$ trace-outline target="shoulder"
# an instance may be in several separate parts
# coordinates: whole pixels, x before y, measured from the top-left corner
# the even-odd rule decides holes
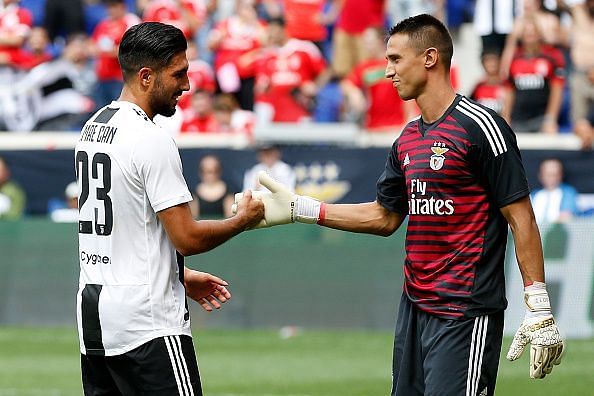
[[[470,139],[482,141],[487,140],[492,147],[495,155],[501,154],[507,150],[506,143],[510,134],[514,135],[507,123],[501,116],[491,109],[466,97],[462,96],[452,113],[454,117],[464,128]]]

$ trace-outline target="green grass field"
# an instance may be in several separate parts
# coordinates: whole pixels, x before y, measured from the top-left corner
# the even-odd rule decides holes
[[[389,391],[392,344],[392,335],[387,332],[345,331],[304,331],[291,338],[281,339],[277,331],[203,330],[195,330],[194,334],[205,395],[212,396],[364,396],[387,395]],[[0,328],[0,396],[36,396],[81,395],[77,336],[72,328]],[[497,396],[527,395],[550,396],[594,396],[594,340],[568,342],[568,350],[563,364],[555,369],[552,375],[541,381],[529,380],[527,356],[514,363],[501,360]]]

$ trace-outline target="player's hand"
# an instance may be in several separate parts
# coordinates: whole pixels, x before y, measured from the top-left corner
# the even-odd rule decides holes
[[[545,283],[535,282],[534,284],[525,288],[525,302],[527,306],[526,315],[523,322],[514,337],[507,355],[507,360],[514,361],[521,356],[526,346],[530,343],[530,377],[540,379],[551,373],[554,365],[560,364],[564,347],[563,340],[556,325],[551,311],[549,299]]]
[[[245,223],[245,229],[251,229],[255,227],[264,220],[265,208],[261,199],[257,199],[249,189],[237,199],[237,195],[233,207],[233,213],[237,216],[243,218]]]
[[[265,212],[264,219],[253,228],[262,228],[291,223],[296,221],[300,222],[313,224],[319,220],[321,207],[321,202],[310,197],[298,195],[292,192],[284,185],[275,180],[265,172],[261,171],[258,175],[258,179],[261,184],[269,190],[268,192],[256,191],[252,193],[252,198],[263,201]],[[235,202],[241,202],[244,194],[240,193],[235,195]]]
[[[186,295],[199,303],[204,310],[209,312],[214,309],[219,309],[223,303],[227,302],[231,298],[231,294],[226,287],[228,283],[222,279],[209,273],[197,271],[185,267],[184,278],[184,284],[186,291]]]

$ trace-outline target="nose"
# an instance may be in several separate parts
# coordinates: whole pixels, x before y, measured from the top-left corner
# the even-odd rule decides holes
[[[390,65],[390,63],[388,63],[385,70],[385,78],[390,79],[395,75],[395,71],[393,66]]]
[[[183,91],[189,91],[190,87],[190,84],[189,79],[187,74],[186,74],[183,80],[182,84],[180,88]]]

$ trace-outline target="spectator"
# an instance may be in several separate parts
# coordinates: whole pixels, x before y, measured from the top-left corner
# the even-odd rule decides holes
[[[558,132],[558,121],[562,100],[565,77],[565,67],[563,55],[559,49],[544,44],[536,21],[528,19],[523,22],[523,30],[521,36],[521,46],[514,57],[510,67],[509,76],[509,86],[507,90],[502,114],[517,132],[541,132],[553,134]]]
[[[482,52],[488,49],[492,49],[500,53],[504,50],[507,37],[512,31],[514,19],[517,11],[515,8],[516,2],[512,1],[482,0],[477,0],[475,4],[474,17],[474,30],[481,37],[482,47]]]
[[[204,22],[207,15],[207,7],[206,0],[151,0],[145,7],[143,13],[143,20],[146,21],[166,23],[178,27],[184,34],[187,39],[193,39],[195,33]]]
[[[44,26],[47,31],[51,41],[54,42],[58,36],[64,38],[75,33],[80,33],[85,31],[85,22],[83,6],[83,0],[47,0],[45,4],[45,9]]]
[[[15,181],[11,180],[11,174],[9,166],[5,159],[0,156],[0,220],[15,220],[19,219],[23,216],[26,204],[26,196],[23,190]]]
[[[101,107],[118,98],[123,85],[121,73],[117,57],[118,50],[121,39],[125,31],[130,27],[139,23],[140,21],[138,17],[132,13],[128,13],[124,0],[104,0],[107,11],[107,17],[97,25],[92,35],[93,40],[97,57],[96,72],[98,81],[95,100],[98,107]]]
[[[13,59],[14,65],[20,69],[29,70],[38,65],[51,60],[53,58],[52,53],[50,50],[50,44],[49,37],[46,30],[40,26],[32,28],[24,46],[18,53],[16,53]]]
[[[540,34],[543,43],[554,47],[566,47],[567,41],[567,35],[561,25],[559,17],[544,6],[544,0],[523,0],[523,4],[521,16],[517,17],[514,21],[511,33],[507,35],[504,49],[502,55],[502,62],[501,66],[503,76],[507,78],[507,74],[510,70],[510,66],[516,52],[518,42],[520,42],[525,31],[525,24],[535,24]]]
[[[540,163],[538,178],[543,187],[531,193],[531,198],[537,222],[541,224],[567,221],[578,212],[577,205],[577,200],[578,194],[575,188],[567,184],[563,183],[563,163],[558,159],[545,159]]]
[[[584,4],[574,5],[570,10],[573,20],[571,35],[572,45],[571,50],[572,70],[570,78],[571,98],[571,117],[575,133],[581,140],[583,149],[591,149],[594,139],[594,89],[594,0],[586,0]]]
[[[258,18],[253,0],[237,0],[236,14],[218,23],[209,36],[209,48],[214,52],[215,60],[214,66],[216,77],[220,90],[224,93],[234,93],[242,109],[253,110],[254,104],[255,64],[266,34],[265,26]]]
[[[215,92],[216,85],[215,80],[214,73],[211,66],[206,62],[200,59],[198,55],[198,49],[194,41],[190,40],[188,42],[187,56],[189,63],[188,73],[188,78],[190,82],[190,90],[183,93],[179,100],[178,104],[181,110],[185,112],[191,108],[191,99],[194,92],[198,90],[206,91],[211,93]]]
[[[16,102],[9,107],[16,109],[28,115],[27,120],[17,114],[12,114],[5,110],[5,121],[10,129],[21,130],[78,130],[94,107],[94,101],[82,91],[87,87],[77,85],[86,78],[89,55],[87,38],[83,33],[69,37],[61,57],[53,61],[47,62],[33,68],[29,73],[16,83],[4,88]]]
[[[5,65],[16,67],[15,59],[18,55],[32,26],[32,14],[26,9],[19,6],[19,0],[4,0],[0,5],[0,66]]]
[[[193,203],[194,207],[193,209],[196,218],[203,217],[230,217],[232,214],[232,207],[234,200],[231,190],[222,178],[222,167],[218,158],[213,155],[207,155],[200,160],[198,169],[200,180],[193,190],[194,199]]]
[[[186,112],[185,119],[182,124],[181,129],[181,133],[196,132],[216,132],[220,129],[213,110],[212,101],[212,94],[206,91],[198,90],[192,95],[191,105],[191,109]]]
[[[389,131],[396,132],[408,119],[412,118],[412,102],[404,102],[395,90],[391,81],[385,78],[385,70],[386,66],[385,53],[384,30],[380,28],[367,28],[363,35],[362,42],[366,50],[366,59],[357,65],[347,78],[342,81],[341,86],[350,107],[354,112],[365,119],[364,124],[366,129],[370,131]]]
[[[256,116],[252,111],[242,110],[233,96],[228,94],[220,94],[215,98],[213,106],[214,114],[219,132],[236,133],[243,134],[249,137],[252,136],[256,121]]]
[[[75,180],[67,185],[64,192],[65,199],[64,206],[51,210],[50,215],[51,220],[55,222],[64,223],[77,223],[79,219],[78,202],[78,186]]]
[[[475,101],[495,111],[500,114],[502,113],[505,95],[505,85],[500,73],[500,53],[495,49],[486,48],[481,55],[481,62],[485,73],[481,80],[474,87],[470,97]]]
[[[318,89],[316,80],[322,73],[325,67],[325,62],[319,49],[312,42],[288,38],[285,30],[284,19],[271,19],[268,24],[268,35],[270,47],[265,50],[257,65],[257,77],[255,90],[256,98],[256,114],[259,122],[297,122],[311,119],[311,113],[315,105],[315,99]]]
[[[292,167],[286,163],[282,161],[282,153],[278,146],[270,144],[262,144],[257,149],[257,157],[258,163],[249,169],[244,174],[243,187],[242,191],[251,190],[267,190],[258,181],[258,173],[263,170],[278,181],[282,183],[294,192],[296,185],[296,174]]]
[[[333,69],[339,77],[343,77],[349,74],[354,67],[364,59],[364,48],[362,40],[362,36],[365,29],[369,27],[383,27],[385,24],[385,0],[369,0],[365,1],[357,0],[333,0],[338,13],[338,17],[333,35],[333,44],[334,52],[332,62]]]

